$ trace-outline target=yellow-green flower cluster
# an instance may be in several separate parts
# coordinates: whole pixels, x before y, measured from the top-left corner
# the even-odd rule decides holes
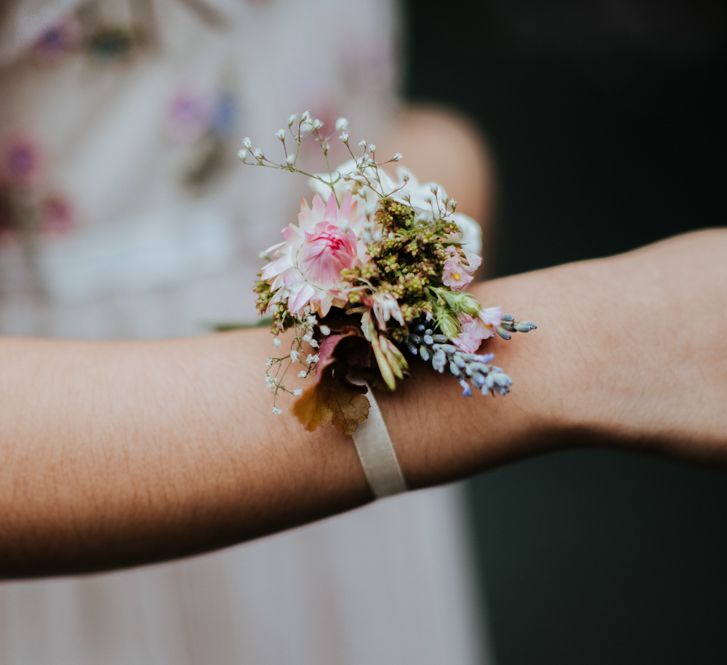
[[[447,258],[447,248],[455,243],[459,232],[457,225],[452,220],[440,219],[433,221],[417,219],[413,208],[403,203],[386,198],[380,202],[375,218],[380,232],[380,238],[369,245],[368,251],[371,261],[364,266],[344,271],[343,276],[352,286],[368,284],[378,292],[390,293],[399,304],[406,326],[424,317],[434,316],[436,303],[430,288],[440,286],[444,263]],[[395,341],[402,341],[407,333],[404,327],[393,327],[389,334]],[[359,302],[366,294],[353,292],[349,299],[352,304]]]

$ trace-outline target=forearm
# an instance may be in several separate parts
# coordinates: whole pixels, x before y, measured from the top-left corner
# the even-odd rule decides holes
[[[121,566],[184,555],[233,543],[359,505],[370,497],[352,444],[333,430],[308,435],[290,418],[270,415],[270,396],[263,384],[265,358],[271,349],[269,332],[260,330],[169,342],[101,343],[7,340],[0,343],[0,402],[0,458],[0,576],[52,573]]]
[[[5,576],[92,570],[176,557],[228,545],[345,510],[371,499],[352,441],[330,428],[310,434],[291,415],[272,416],[271,397],[263,382],[265,359],[273,350],[269,333],[264,329],[194,339],[158,342],[98,343],[11,339],[0,342],[0,454],[4,462],[0,470],[0,573]],[[506,399],[462,398],[456,382],[415,364],[411,378],[394,395],[379,395],[407,480],[412,488],[449,481],[517,454],[530,431],[543,427],[541,411],[533,408],[539,379],[550,356],[544,349],[548,335],[495,344],[499,361],[518,378],[517,390]],[[495,282],[489,291],[510,299],[520,287],[507,288],[501,295]],[[529,297],[523,293],[517,303],[525,312]]]
[[[4,462],[0,474],[0,577],[79,572],[178,557],[235,543],[359,506],[371,499],[352,441],[330,427],[308,434],[292,416],[274,417],[271,412],[271,397],[263,382],[265,358],[273,351],[267,330],[255,330],[193,339],[157,342],[99,343],[11,339],[0,342],[0,401],[0,454]],[[511,349],[503,342],[496,349],[515,374],[522,371],[522,386],[507,399],[461,398],[456,381],[415,365],[410,380],[402,384],[400,394],[379,395],[408,484],[413,488],[444,482],[465,475],[515,454],[540,413],[528,405],[538,382],[527,377],[548,359],[519,344]],[[482,437],[482,420],[490,423]]]

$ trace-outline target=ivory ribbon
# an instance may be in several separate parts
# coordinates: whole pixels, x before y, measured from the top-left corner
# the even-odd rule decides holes
[[[407,488],[386,424],[377,402],[369,386],[366,395],[370,405],[369,417],[357,429],[353,435],[355,447],[371,490],[377,499],[405,492]]]

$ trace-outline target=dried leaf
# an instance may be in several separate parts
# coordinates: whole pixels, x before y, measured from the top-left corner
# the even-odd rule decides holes
[[[331,423],[347,435],[351,435],[362,422],[367,418],[369,410],[369,403],[364,394],[366,390],[366,386],[356,386],[350,383],[343,378],[339,378],[332,367],[321,375],[316,384],[307,389],[299,399],[293,404],[293,413],[309,432]]]
[[[371,348],[361,334],[359,329],[353,326],[344,326],[335,334],[331,334],[321,341],[316,373],[317,382],[306,390],[293,405],[293,412],[308,431],[313,431],[328,424],[332,424],[347,435],[351,435],[359,425],[368,417],[369,403],[365,396],[366,385],[354,385],[348,378],[351,371],[365,369],[371,366]]]

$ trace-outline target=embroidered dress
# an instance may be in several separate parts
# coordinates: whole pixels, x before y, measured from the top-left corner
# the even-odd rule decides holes
[[[330,124],[344,114],[367,136],[379,135],[395,104],[395,11],[386,0],[131,0],[124,2],[9,0],[0,11],[0,326],[1,334],[110,338],[161,337],[205,333],[213,323],[250,320],[255,316],[251,285],[259,264],[258,251],[276,241],[281,222],[295,213],[300,183],[238,166],[235,157],[242,134],[272,135],[274,119],[307,107]],[[0,583],[0,664],[11,665],[293,663],[297,665],[481,663],[483,659],[475,614],[459,494],[450,488],[398,497],[315,525],[189,560],[85,578]]]

